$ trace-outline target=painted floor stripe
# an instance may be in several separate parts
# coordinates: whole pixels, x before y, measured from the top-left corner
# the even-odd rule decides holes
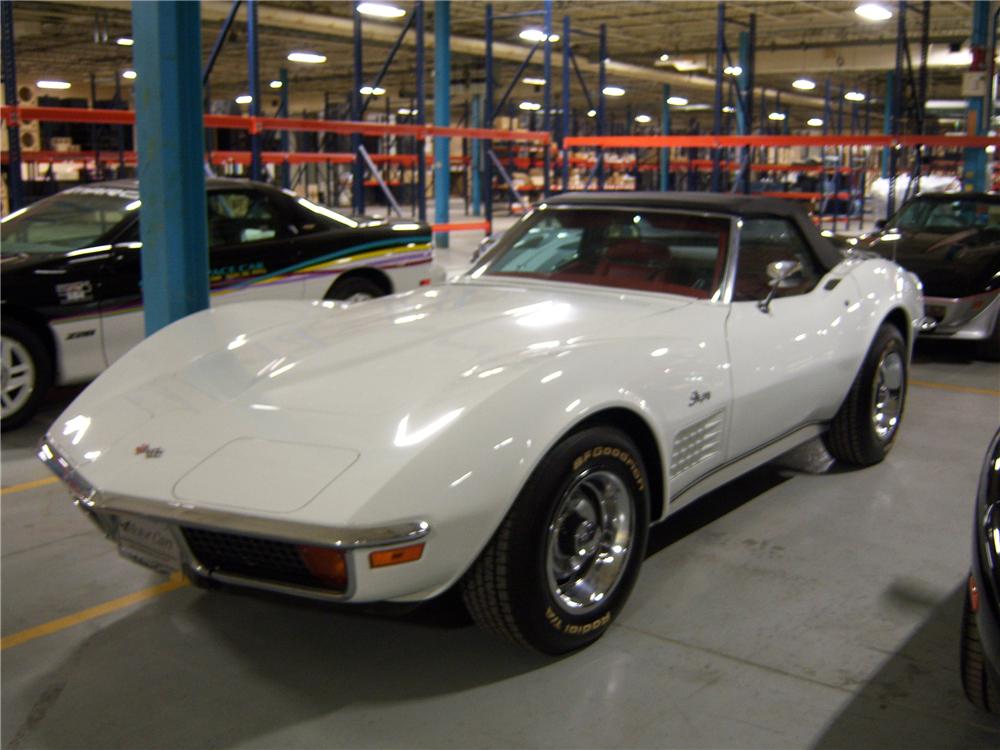
[[[962,393],[1000,397],[1000,390],[970,387],[944,383],[911,379],[909,384],[917,386],[945,390]]]
[[[170,579],[163,583],[95,606],[67,616],[30,628],[0,639],[0,651],[67,629],[88,621],[157,597],[188,585],[187,581],[181,573],[175,573]]]
[[[8,495],[54,484],[60,481],[58,477],[52,476],[41,479],[35,480],[0,488],[0,495]]]

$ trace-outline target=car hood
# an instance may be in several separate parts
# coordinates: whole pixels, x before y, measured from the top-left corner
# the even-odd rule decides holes
[[[336,477],[357,463],[358,493],[387,482],[454,422],[482,408],[516,421],[519,405],[537,397],[539,371],[566,370],[569,383],[573,367],[592,370],[596,349],[618,359],[629,350],[628,337],[643,338],[643,319],[667,315],[690,304],[684,298],[534,282],[523,284],[477,282],[455,283],[349,306],[321,303],[271,302],[224,306],[186,318],[143,342],[84,391],[51,428],[48,437],[97,488],[115,493],[215,507],[236,507],[259,513],[290,513],[302,508]],[[578,350],[587,351],[555,368],[551,361]],[[490,398],[506,388],[504,399]]]
[[[1000,230],[985,231],[973,228],[950,233],[932,232],[907,232],[893,229],[866,240],[861,246],[889,258],[894,258],[900,265],[917,274],[924,286],[925,295],[935,297],[961,297],[986,291],[1000,269]]]

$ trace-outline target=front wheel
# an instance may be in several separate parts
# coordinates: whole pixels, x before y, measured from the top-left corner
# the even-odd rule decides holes
[[[897,327],[886,323],[880,327],[851,388],[825,437],[825,443],[830,453],[838,460],[858,466],[870,466],[883,460],[891,448],[897,435],[904,409],[907,385],[907,352],[905,342]]]
[[[639,572],[645,552],[649,515],[648,482],[640,453],[628,436],[611,427],[595,427],[573,434],[555,447],[542,461],[530,477],[500,527],[463,580],[461,593],[475,622],[509,640],[553,655],[587,646],[603,634],[624,605]]]
[[[52,380],[52,362],[48,351],[39,336],[29,327],[15,320],[5,320],[2,324],[2,336],[0,340],[0,425],[4,431],[21,426],[33,416]]]
[[[338,280],[333,286],[327,295],[327,299],[343,301],[352,304],[368,300],[385,295],[386,291],[381,286],[369,279],[359,276],[353,276]]]

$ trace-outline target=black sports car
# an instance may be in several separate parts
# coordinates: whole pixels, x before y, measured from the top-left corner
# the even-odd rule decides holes
[[[872,251],[895,260],[918,276],[923,282],[927,323],[926,336],[978,341],[981,355],[989,359],[1000,359],[1000,196],[978,193],[936,193],[917,196],[906,203],[877,233],[863,237],[855,247]]]
[[[965,608],[962,624],[960,662],[964,689],[969,699],[977,706],[992,713],[1000,714],[1000,429],[990,445],[980,477],[974,513],[972,567],[965,598]]]
[[[136,180],[99,183],[71,188],[5,217],[0,229],[2,288],[2,384],[0,390],[3,429],[15,427],[29,419],[49,385],[84,382],[96,376],[144,336],[140,282],[139,190]],[[213,304],[271,298],[302,298],[355,301],[413,288],[443,279],[443,272],[434,265],[430,229],[426,224],[350,217],[268,185],[239,180],[209,179],[207,185],[210,290]]]

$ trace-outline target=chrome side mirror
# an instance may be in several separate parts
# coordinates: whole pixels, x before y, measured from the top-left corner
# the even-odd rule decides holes
[[[771,302],[779,289],[789,288],[797,285],[798,281],[797,277],[801,276],[803,269],[800,261],[790,260],[784,260],[771,263],[767,266],[767,273],[770,289],[766,297],[757,304],[762,312],[767,313]]]

